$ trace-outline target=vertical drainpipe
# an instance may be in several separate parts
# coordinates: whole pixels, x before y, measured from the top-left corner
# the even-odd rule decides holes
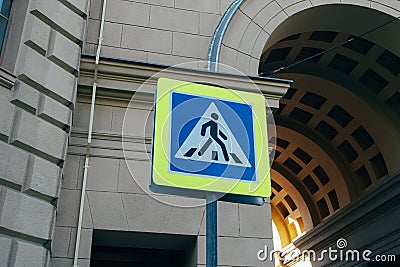
[[[79,214],[77,230],[76,237],[74,257],[73,263],[73,267],[78,267],[78,260],[80,244],[82,226],[84,207],[86,191],[87,179],[89,165],[90,151],[92,136],[93,124],[95,104],[96,97],[97,83],[98,71],[100,55],[102,45],[103,37],[105,16],[107,0],[103,0],[102,12],[101,19],[100,30],[96,55],[94,70],[94,77],[92,91],[92,95],[90,112],[90,116],[88,134],[86,151],[85,156],[84,172],[83,177],[82,188],[80,202]]]

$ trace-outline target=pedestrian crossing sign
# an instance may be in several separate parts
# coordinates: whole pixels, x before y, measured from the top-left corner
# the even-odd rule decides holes
[[[267,197],[271,195],[270,182],[265,97],[259,94],[164,78],[159,78],[155,100],[155,109],[153,133],[152,160],[152,181],[155,185],[252,196]]]

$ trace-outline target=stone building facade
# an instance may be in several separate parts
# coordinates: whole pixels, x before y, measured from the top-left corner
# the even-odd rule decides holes
[[[275,266],[272,262],[260,262],[256,253],[265,246],[272,248],[274,231],[275,246],[287,255],[296,249],[313,249],[318,252],[335,245],[339,238],[346,239],[350,249],[371,249],[375,254],[394,254],[400,259],[399,199],[400,103],[400,45],[399,30],[400,2],[393,0],[290,0],[280,1],[250,0],[207,0],[199,1],[177,0],[108,0],[105,9],[104,38],[100,56],[91,150],[79,253],[79,266],[114,264],[118,262],[151,262],[155,266],[205,266],[204,207],[180,208],[162,203],[159,199],[194,206],[200,201],[167,196],[152,198],[147,186],[150,169],[148,157],[151,144],[151,123],[154,83],[146,84],[148,78],[169,66],[192,61],[193,69],[172,69],[167,73],[172,77],[194,81],[218,82],[230,88],[246,88],[246,82],[236,75],[207,72],[211,60],[231,66],[248,75],[264,94],[274,109],[277,133],[275,159],[271,169],[273,194],[262,207],[225,202],[219,202],[219,265],[224,266]],[[5,35],[0,64],[0,266],[72,266],[74,254],[93,85],[103,4],[102,0],[13,0]],[[262,78],[283,66],[288,66],[351,39],[355,40],[303,63],[280,71],[275,77],[294,81],[290,89],[273,85],[270,79]],[[132,95],[144,83],[148,91],[130,107]],[[332,266],[358,266],[359,262],[333,262]],[[135,115],[132,120],[123,121],[127,110]],[[288,257],[281,265],[296,264],[295,260]],[[324,266],[328,259],[312,265]]]

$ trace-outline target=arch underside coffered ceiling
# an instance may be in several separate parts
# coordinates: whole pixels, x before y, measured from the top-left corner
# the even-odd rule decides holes
[[[236,68],[249,75],[257,75],[259,62],[262,54],[269,46],[286,37],[299,32],[306,28],[310,31],[331,30],[357,35],[362,33],[386,21],[392,17],[400,17],[400,5],[399,1],[385,0],[380,1],[356,0],[286,0],[282,1],[244,0],[234,13],[223,35],[219,56],[219,62]],[[398,21],[379,31],[367,36],[367,39],[381,46],[386,47],[394,53],[400,56],[400,47],[393,42],[386,41],[397,37],[393,34],[393,29],[399,26],[400,22]],[[370,20],[372,14],[376,16],[374,20]],[[358,17],[353,15],[357,13]]]
[[[273,181],[271,203],[273,218],[278,228],[283,246],[288,244],[301,233],[308,231],[340,209],[381,182],[399,169],[400,133],[400,39],[397,33],[400,28],[400,21],[397,20],[376,31],[332,51],[282,72],[275,77],[294,80],[293,86],[280,103],[280,108],[276,111],[277,137],[272,140],[276,145],[275,158],[271,173]],[[242,2],[232,16],[222,39],[218,61],[236,68],[249,75],[269,74],[283,66],[287,66],[361,34],[391,19],[400,15],[400,1],[299,1],[293,0],[277,1],[253,0]]]

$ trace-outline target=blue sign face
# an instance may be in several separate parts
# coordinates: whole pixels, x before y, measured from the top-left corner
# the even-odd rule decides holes
[[[169,172],[200,176],[215,177],[222,179],[230,179],[253,182],[257,180],[254,141],[253,116],[251,105],[243,103],[203,96],[187,94],[181,92],[171,91],[171,119]]]

